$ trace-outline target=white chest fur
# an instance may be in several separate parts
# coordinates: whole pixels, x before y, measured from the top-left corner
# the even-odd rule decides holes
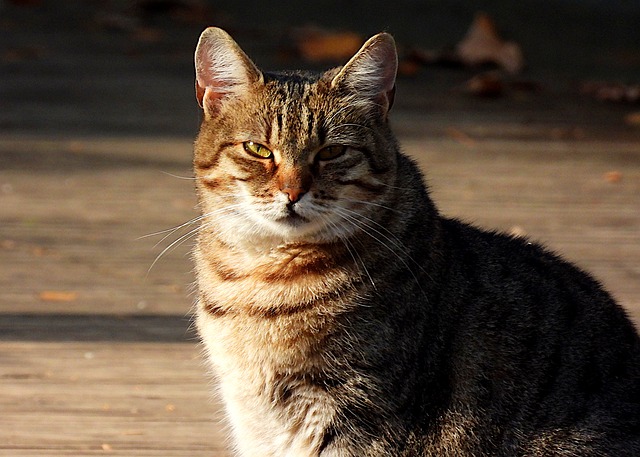
[[[325,389],[309,382],[304,373],[321,371],[323,361],[321,355],[315,353],[309,338],[299,335],[288,334],[283,329],[273,328],[274,324],[261,318],[244,318],[211,316],[201,307],[197,320],[199,331],[219,382],[220,394],[225,403],[228,420],[233,432],[237,449],[242,456],[307,457],[317,455],[326,429],[334,417],[336,408],[334,402]],[[282,339],[274,340],[280,332]]]

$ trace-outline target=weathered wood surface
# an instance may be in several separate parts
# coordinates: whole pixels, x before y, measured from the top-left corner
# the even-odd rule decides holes
[[[0,162],[2,193],[1,286],[5,310],[14,313],[109,314],[150,314],[187,315],[190,309],[192,274],[188,253],[194,224],[164,234],[196,216],[190,168],[191,140],[108,139],[40,140],[0,139]],[[637,319],[640,315],[640,147],[639,141],[615,141],[552,140],[541,135],[534,139],[475,137],[465,133],[464,142],[457,136],[428,137],[405,134],[402,148],[419,161],[427,176],[435,200],[445,214],[460,217],[485,227],[524,232],[596,274]],[[178,242],[156,260],[157,256],[174,242]]]
[[[0,456],[114,455],[131,456],[220,456],[225,455],[220,405],[212,398],[199,346],[189,328],[191,264],[188,258],[189,237],[154,262],[157,254],[192,228],[188,227],[168,236],[140,237],[180,225],[196,216],[189,169],[191,146],[190,139],[75,138],[67,140],[0,137],[0,291]],[[428,122],[400,114],[398,122],[405,151],[414,156],[425,170],[435,198],[444,213],[503,230],[527,233],[599,276],[635,319],[640,322],[640,143],[631,139],[594,140],[557,138],[542,127],[526,135],[512,124],[483,131],[461,126],[427,135]]]
[[[225,456],[220,406],[210,395],[211,385],[189,322],[192,301],[189,227],[148,237],[191,220],[196,214],[190,168],[191,142],[200,116],[193,97],[193,48],[203,26],[224,23],[262,68],[299,67],[289,54],[288,30],[317,14],[326,26],[372,32],[384,29],[393,32],[402,46],[440,47],[460,40],[477,7],[473,2],[431,2],[422,10],[413,3],[372,2],[368,17],[345,13],[344,7],[302,10],[269,3],[250,9],[242,2],[216,2],[212,12],[184,23],[169,10],[140,18],[141,10],[130,5],[155,2],[0,2],[0,457],[113,455],[131,457]],[[638,110],[637,105],[604,105],[579,96],[572,80],[602,77],[616,82],[638,77],[637,22],[630,13],[583,15],[561,10],[559,2],[537,2],[534,15],[528,2],[511,2],[498,18],[523,46],[529,66],[525,77],[541,83],[539,91],[508,91],[502,98],[487,100],[466,96],[459,90],[474,72],[429,67],[400,80],[392,119],[406,150],[422,164],[442,212],[487,226],[529,234],[594,273],[640,323],[640,132],[637,124],[625,124],[625,116]],[[175,241],[176,245],[154,262],[157,256]]]
[[[23,342],[2,342],[0,359],[0,455],[16,457],[30,456],[95,455],[144,456],[221,456],[224,439],[216,422],[219,418],[218,405],[212,402],[202,375],[203,369],[195,344],[154,342],[133,344],[115,341],[103,342]]]

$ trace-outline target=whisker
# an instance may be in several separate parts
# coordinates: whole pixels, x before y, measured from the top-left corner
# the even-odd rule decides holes
[[[182,228],[186,227],[195,223],[202,219],[205,216],[200,215],[178,226],[163,230],[144,235],[141,236],[135,239],[139,240],[152,237],[161,235],[166,233],[170,233],[160,240],[158,244],[163,241],[168,236]],[[154,247],[158,245],[156,244]]]
[[[198,178],[191,176],[193,177],[186,177],[173,174],[168,172],[162,171],[161,172],[161,173],[169,176],[175,178],[185,180],[195,180]]]
[[[344,208],[335,208],[339,211],[346,213],[346,216],[352,218],[357,222],[373,230],[377,233],[382,236],[388,241],[394,244],[395,247],[400,249],[404,251],[407,249],[399,239],[390,231],[385,227],[379,223],[374,220],[355,211]],[[370,223],[375,225],[388,234],[389,236],[386,235],[370,225],[366,222],[360,219],[364,219]]]
[[[201,227],[199,226],[181,236],[175,240],[166,247],[159,253],[151,264],[147,272],[148,275],[151,271],[155,265],[163,255],[170,251],[174,248],[180,245],[188,239],[195,235]]]
[[[394,254],[403,264],[414,278],[418,286],[422,290],[420,282],[410,266],[398,253],[397,250],[407,254],[408,249],[395,235],[383,226],[375,221],[359,214],[359,213],[342,208],[336,208],[336,213],[356,227],[360,228],[363,232],[379,243]],[[352,215],[353,214],[365,219],[378,226],[389,234],[391,238],[373,226]],[[407,255],[408,259],[426,275],[426,272],[419,263],[414,260],[411,256]],[[373,231],[393,246],[395,250],[390,247],[379,238],[369,231]]]
[[[168,232],[159,242],[154,245],[154,249],[156,247],[169,237],[182,229],[193,225],[204,220],[211,218],[213,216],[217,216],[214,220],[198,225],[187,232],[181,235],[162,250],[156,257],[148,269],[147,274],[152,270],[155,265],[164,255],[182,244],[189,239],[196,235],[202,229],[210,226],[219,219],[220,215],[231,212],[235,207],[241,206],[241,204],[233,204],[198,216],[172,229],[157,232],[157,234],[162,234]],[[155,234],[145,235],[143,238],[155,235]]]
[[[384,205],[372,202],[361,200],[345,198],[342,199],[345,201],[356,203],[358,203],[371,206],[379,207],[386,210],[394,212],[400,214],[402,214],[402,212],[394,208],[389,207]]]
[[[409,187],[404,187],[396,186],[389,184],[385,184],[387,183],[380,182],[379,184],[382,186],[387,187],[392,189],[408,191],[413,191],[416,190]]]
[[[197,223],[206,218],[234,207],[241,206],[241,204],[234,204],[198,216],[182,224],[175,227],[139,237],[138,240],[140,239],[147,238],[153,236],[158,236],[165,233],[167,234],[153,246],[155,248],[163,242],[169,237],[181,229]]]
[[[374,289],[376,289],[375,283],[366,266],[366,265],[357,249],[356,249],[348,238],[340,234],[340,229],[335,223],[331,221],[328,217],[322,216],[325,221],[327,225],[329,225],[348,251],[356,266],[360,271],[364,270],[364,274],[366,275]]]
[[[352,127],[356,127],[364,129],[373,132],[373,129],[370,127],[362,124],[354,123],[342,123],[344,124],[339,124],[331,127],[329,133],[333,133],[333,131],[341,128]]]

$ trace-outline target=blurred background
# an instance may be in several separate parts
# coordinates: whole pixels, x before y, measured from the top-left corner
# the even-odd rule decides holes
[[[562,113],[564,98],[577,96],[579,110],[589,109],[593,99],[637,104],[640,77],[640,1],[636,0],[466,0],[322,1],[154,0],[69,1],[31,0],[0,0],[0,133],[77,134],[166,134],[192,136],[199,123],[192,89],[193,71],[192,54],[201,29],[212,24],[225,28],[264,69],[322,68],[343,63],[355,45],[381,30],[393,33],[399,45],[404,61],[398,106],[427,113],[455,110],[524,110]],[[486,14],[484,33],[497,35],[504,43],[515,44],[521,53],[523,64],[509,74],[482,78],[470,92],[466,85],[471,78],[494,68],[504,71],[504,66],[491,61],[461,62],[455,52],[480,12]],[[610,120],[606,109],[601,121]]]
[[[201,30],[212,24],[226,29],[262,69],[323,69],[344,63],[369,36],[384,30],[394,34],[401,54],[397,90],[391,121],[404,149],[425,171],[434,199],[444,214],[540,241],[596,275],[628,311],[636,323],[640,323],[640,0],[325,0],[321,1],[161,0],[0,0],[0,410],[0,455],[27,457],[85,455],[226,457],[221,407],[212,397],[189,314],[195,297],[189,252],[198,229],[188,222],[197,216],[191,169],[192,143],[201,119],[194,92],[193,52]]]
[[[400,58],[398,85],[391,121],[406,150],[422,164],[442,211],[480,224],[531,236],[580,261],[619,292],[624,304],[640,311],[638,254],[640,231],[640,2],[636,0],[489,0],[299,1],[175,0],[0,0],[0,286],[3,295],[0,312],[90,315],[94,313],[187,315],[192,301],[190,249],[195,226],[179,226],[196,215],[191,169],[191,144],[200,124],[200,112],[194,96],[193,52],[202,29],[213,24],[227,30],[262,69],[324,69],[345,63],[369,36],[385,29],[396,37]]]

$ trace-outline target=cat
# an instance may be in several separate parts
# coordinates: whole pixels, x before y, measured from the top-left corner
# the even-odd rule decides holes
[[[195,52],[196,95],[204,117],[193,149],[196,190],[202,215],[193,254],[199,291],[195,322],[218,384],[237,455],[266,457],[433,456],[640,456],[640,337],[621,307],[586,273],[530,240],[482,230],[439,214],[416,164],[401,152],[387,119],[393,102],[398,58],[393,37],[385,32],[374,36],[343,66],[318,74],[299,72],[262,73],[227,33],[215,27],[203,31]]]

